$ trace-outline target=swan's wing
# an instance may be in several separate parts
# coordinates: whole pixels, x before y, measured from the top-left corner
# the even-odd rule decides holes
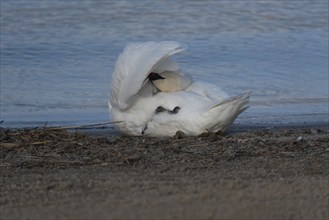
[[[248,108],[249,108],[249,101],[251,92],[248,92],[243,94],[226,99],[215,105],[214,105],[207,111],[203,114],[204,116],[209,118],[213,118],[213,122],[214,120],[215,122],[217,117],[217,122],[212,124],[210,123],[207,127],[207,129],[214,131],[221,130],[223,131],[227,129],[227,127],[231,125],[233,122],[238,116],[240,114]]]
[[[147,77],[150,72],[156,70],[161,70],[178,71],[179,67],[177,63],[169,58],[170,56],[184,51],[186,47],[176,42],[170,41],[166,41],[164,42],[155,42],[131,43],[127,45],[117,59],[111,85],[111,103],[119,108],[123,110],[129,108],[133,103],[138,93],[147,94],[152,89]]]
[[[193,83],[187,90],[187,91],[196,93],[210,100],[211,100],[217,104],[218,103],[225,99],[229,98],[229,95],[216,85],[206,82],[200,81],[196,81],[198,82],[193,82]]]
[[[249,103],[251,92],[251,91],[244,93],[240,95],[232,97],[225,99],[218,103],[210,107],[209,110],[214,109],[222,105],[223,105],[234,102],[238,102],[241,107],[241,109],[240,113],[245,110],[249,107]]]

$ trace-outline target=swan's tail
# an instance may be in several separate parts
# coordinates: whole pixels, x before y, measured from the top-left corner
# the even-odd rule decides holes
[[[231,98],[226,99],[223,101],[211,107],[207,112],[208,116],[208,117],[213,120],[208,124],[207,129],[207,130],[215,132],[220,130],[223,131],[227,129],[233,122],[238,116],[240,114],[248,108],[249,108],[249,101],[251,93],[252,92],[248,92]]]

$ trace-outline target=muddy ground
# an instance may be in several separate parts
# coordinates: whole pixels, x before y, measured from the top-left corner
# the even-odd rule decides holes
[[[271,129],[249,129],[221,134],[210,134],[197,137],[187,137],[180,135],[170,138],[128,137],[104,133],[88,134],[72,131],[45,129],[13,130],[1,129],[0,164],[1,181],[0,196],[0,219],[329,219],[329,127],[322,127]]]

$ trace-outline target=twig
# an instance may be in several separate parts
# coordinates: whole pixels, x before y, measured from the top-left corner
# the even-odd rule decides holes
[[[25,155],[21,155],[21,157],[25,159],[24,162],[43,162],[51,164],[85,164],[87,163],[87,161],[75,160],[69,160],[53,159],[52,157],[44,156],[39,156]]]
[[[49,127],[45,129],[47,130],[54,130],[71,129],[81,128],[90,127],[94,127],[106,125],[111,124],[121,123],[124,121],[114,121],[112,122],[108,122],[92,124],[79,125],[73,126],[67,126],[53,127]]]
[[[43,127],[44,131],[46,129],[48,122],[46,121]]]

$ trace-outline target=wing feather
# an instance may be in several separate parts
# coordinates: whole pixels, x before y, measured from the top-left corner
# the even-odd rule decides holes
[[[170,56],[181,52],[185,50],[186,46],[173,41],[157,42],[149,41],[151,42],[135,43],[131,43],[127,45],[119,56],[116,62],[111,85],[111,96],[110,101],[113,106],[116,106],[122,110],[129,108],[133,103],[137,95],[143,90],[143,94],[151,93],[151,87],[147,77],[150,72],[155,69],[164,69],[172,71],[178,71],[179,67],[177,63],[171,60]]]

